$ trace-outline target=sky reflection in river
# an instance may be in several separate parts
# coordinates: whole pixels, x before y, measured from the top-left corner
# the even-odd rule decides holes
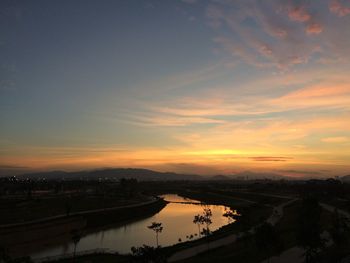
[[[156,246],[155,234],[147,228],[153,221],[161,222],[164,228],[162,232],[159,236],[159,243],[162,247],[174,244],[178,242],[179,238],[183,241],[187,240],[186,236],[193,235],[196,239],[198,235],[198,229],[196,225],[192,223],[194,215],[202,213],[204,206],[197,204],[170,203],[158,213],[146,219],[131,223],[121,227],[104,230],[82,237],[77,246],[77,251],[82,251],[100,248],[107,248],[118,251],[120,253],[129,253],[132,246],[140,246],[144,244]],[[72,252],[75,246],[70,242],[57,247],[43,250],[39,253],[33,254],[33,258],[39,258],[49,256],[59,255]],[[225,210],[225,206],[209,206],[213,214],[212,219],[211,230],[215,230],[228,223],[227,218],[222,216]],[[195,200],[185,199],[176,195],[164,195],[166,200],[179,202],[186,201],[191,202]]]

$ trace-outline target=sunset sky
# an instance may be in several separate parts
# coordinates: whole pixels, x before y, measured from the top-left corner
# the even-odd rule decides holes
[[[257,0],[135,0],[15,1],[3,0],[0,4],[0,170],[15,171],[63,169],[70,170],[109,167],[141,167],[164,171],[206,174],[230,174],[242,171],[270,172],[296,176],[327,176],[350,174],[350,0],[303,1]]]

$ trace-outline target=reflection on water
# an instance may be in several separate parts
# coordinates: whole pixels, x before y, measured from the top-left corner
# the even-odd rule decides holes
[[[195,200],[180,196],[176,194],[168,194],[166,195],[162,195],[160,196],[166,200],[166,201],[171,202],[188,203],[192,203],[192,204],[196,203],[201,204],[201,201]]]
[[[153,221],[161,222],[164,227],[162,233],[159,234],[159,243],[162,247],[177,243],[180,237],[182,241],[186,241],[188,237],[192,235],[196,238],[198,237],[198,228],[193,222],[194,215],[203,213],[203,206],[199,204],[193,204],[197,200],[186,199],[176,195],[164,195],[165,200],[172,202],[189,202],[192,204],[177,203],[170,203],[158,213],[148,218],[121,226],[89,234],[81,238],[77,246],[77,251],[89,250],[99,248],[106,248],[114,250],[120,253],[129,253],[132,246],[140,246],[144,244],[156,246],[155,234],[147,228]],[[74,245],[71,241],[57,247],[43,250],[40,253],[32,254],[32,258],[38,258],[63,254],[72,253],[74,249]],[[225,211],[225,206],[208,206],[212,211],[212,223],[210,226],[211,230],[215,230],[228,223],[227,219],[222,215]]]

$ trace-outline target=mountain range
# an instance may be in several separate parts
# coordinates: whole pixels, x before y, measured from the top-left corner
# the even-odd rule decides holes
[[[40,179],[45,178],[46,180],[69,179],[67,180],[82,179],[96,180],[101,179],[113,179],[118,180],[122,178],[133,178],[142,181],[167,180],[167,181],[178,180],[203,180],[203,177],[199,175],[184,174],[180,174],[169,172],[159,172],[151,170],[146,169],[130,168],[105,168],[107,169],[102,169],[87,171],[77,171],[73,172],[59,171],[37,172],[33,173],[28,173],[18,176],[20,178]]]
[[[257,172],[245,171],[230,175],[221,175],[205,176],[193,174],[183,174],[171,172],[160,172],[147,169],[133,168],[104,168],[106,169],[101,169],[86,171],[72,171],[74,172],[60,171],[34,172],[22,174],[16,177],[20,178],[41,179],[45,178],[47,180],[60,180],[64,179],[69,180],[75,180],[80,179],[89,180],[110,179],[118,180],[122,178],[133,178],[142,181],[156,181],[160,180],[164,181],[185,180],[189,181],[194,180],[215,180],[219,181],[230,180],[261,180],[265,179],[274,180],[290,180],[301,179],[283,175],[277,173]],[[339,178],[343,181],[350,182],[350,175]]]

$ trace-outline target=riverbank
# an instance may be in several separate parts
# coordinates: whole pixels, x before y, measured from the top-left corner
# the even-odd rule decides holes
[[[0,198],[0,211],[2,216],[0,218],[0,226],[4,226],[8,224],[26,223],[33,221],[40,220],[44,218],[57,217],[64,215],[69,215],[81,212],[99,209],[105,209],[130,205],[137,204],[148,200],[148,197],[143,195],[137,195],[127,198],[123,196],[104,196],[85,193],[74,193],[70,194],[50,194],[39,196],[27,197],[14,195]]]
[[[216,240],[228,238],[234,233],[240,232],[247,227],[246,222],[251,226],[257,224],[263,220],[265,220],[270,216],[272,212],[272,208],[268,206],[264,206],[253,202],[246,202],[250,204],[249,209],[247,206],[242,207],[239,209],[244,209],[244,217],[245,219],[243,224],[241,223],[237,224],[237,223],[228,224],[213,232],[213,234],[207,238],[203,238],[191,241],[183,242],[167,247],[162,248],[162,252],[165,256],[169,256],[179,251],[193,247],[199,246],[203,246],[207,249],[207,242],[217,242]],[[90,262],[102,262],[102,255],[93,255],[92,253],[91,257],[85,254],[84,258],[88,258]],[[124,260],[129,257],[125,255],[125,258],[121,258],[120,255],[114,255],[110,253],[105,253],[105,256],[112,258],[114,258],[113,262],[124,262],[119,260]],[[57,261],[61,263],[72,262],[68,258]],[[76,262],[82,262],[82,256],[79,256]],[[216,201],[215,204],[221,204],[221,201]],[[201,198],[197,198],[201,201],[205,201]],[[248,208],[250,211],[248,213]],[[212,202],[209,203],[212,204]]]
[[[209,251],[205,250],[192,257],[187,257],[176,262],[183,263],[196,263],[224,262],[250,263],[263,262],[269,255],[262,249],[257,246],[253,235],[247,235],[237,239],[230,243],[216,248],[212,247]],[[297,238],[296,234],[298,230],[298,212],[301,207],[301,200],[295,200],[284,206],[283,215],[278,222],[275,222],[276,230],[280,237],[280,243],[282,251],[286,251],[296,246],[297,244]],[[327,231],[330,224],[331,214],[327,211],[323,209],[321,216],[321,221],[322,231]],[[293,261],[287,261],[277,256],[277,261],[270,261],[273,262],[295,262]],[[276,249],[273,254],[279,254],[281,250]]]
[[[120,255],[116,253],[110,253],[103,251],[99,252],[89,251],[85,251],[86,254],[82,253],[78,253],[75,257],[71,254],[70,257],[58,259],[56,260],[53,258],[49,260],[45,261],[46,260],[34,260],[34,263],[49,263],[47,262],[54,263],[87,263],[85,262],[94,263],[128,263],[132,262],[132,257],[130,256]]]
[[[78,231],[83,235],[96,231],[100,228],[107,228],[111,226],[121,225],[131,221],[136,221],[158,212],[167,204],[165,200],[158,198],[154,198],[153,200],[133,205],[103,209],[94,210],[75,213],[68,216],[63,215],[27,223],[7,225],[0,228],[0,247],[3,247],[11,257],[15,258],[20,257],[39,250],[43,247],[47,248],[62,243],[66,242],[72,238],[72,231]]]

